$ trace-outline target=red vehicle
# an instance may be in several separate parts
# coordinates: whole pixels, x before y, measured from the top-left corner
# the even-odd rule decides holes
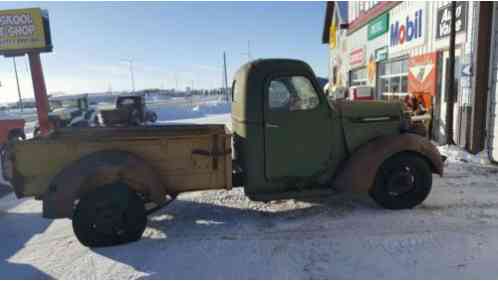
[[[12,139],[23,140],[26,138],[24,130],[25,120],[13,117],[8,117],[0,116],[0,145],[1,145]]]

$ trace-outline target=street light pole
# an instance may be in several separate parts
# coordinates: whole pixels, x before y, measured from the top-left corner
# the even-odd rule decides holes
[[[18,95],[19,99],[19,103],[21,111],[22,113],[23,109],[23,103],[20,88],[18,75],[17,70],[16,61],[14,56],[13,58],[13,63],[15,75],[17,86]]]
[[[124,61],[128,63],[129,65],[130,76],[131,82],[132,93],[136,92],[135,91],[135,83],[134,78],[133,63],[133,59],[122,59],[122,61]]]
[[[227,70],[226,53],[227,52],[223,52],[223,86],[224,96],[227,102],[229,101],[228,85]]]

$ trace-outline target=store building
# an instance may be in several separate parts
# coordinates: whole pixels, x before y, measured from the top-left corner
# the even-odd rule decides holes
[[[347,76],[344,86],[364,85],[373,87],[377,99],[388,100],[404,99],[409,93],[420,97],[431,118],[430,125],[430,134],[432,139],[441,143],[446,143],[445,127],[446,107],[449,96],[446,92],[448,79],[451,12],[449,1],[429,2],[396,2],[371,1],[367,2],[348,2],[348,18],[341,26],[341,34],[335,33],[336,37],[345,42],[345,48],[332,48],[330,42],[334,35],[326,19],[322,37],[322,43],[330,43],[330,80],[334,77],[336,61],[342,62],[342,70]],[[482,140],[486,130],[486,111],[486,89],[481,88],[484,78],[475,76],[476,71],[485,68],[483,62],[486,55],[481,49],[481,61],[478,60],[479,48],[490,49],[484,40],[487,28],[488,40],[491,34],[492,18],[496,18],[496,14],[489,6],[497,6],[488,2],[457,2],[456,13],[455,85],[456,91],[453,96],[454,102],[454,142],[472,152],[478,152],[484,149],[485,145]],[[328,2],[327,9],[329,15],[334,14],[338,2]],[[490,53],[487,57],[489,70]],[[496,152],[498,157],[498,139]]]
[[[481,79],[486,79],[490,82],[483,85],[487,88],[482,91],[488,91],[489,98],[487,103],[484,103],[487,109],[486,124],[487,133],[485,138],[486,142],[484,145],[488,152],[490,160],[496,164],[498,164],[498,3],[494,2],[493,4],[488,3],[490,9],[485,10],[486,15],[482,16],[484,23],[483,25],[487,25],[486,19],[490,18],[488,21],[490,24],[489,32],[492,36],[488,36],[487,30],[483,31],[481,35],[483,39],[482,45],[486,45],[487,43],[485,39],[488,38],[490,48],[483,49],[484,53],[481,57],[483,64],[486,64],[487,52],[489,52],[489,66],[488,70],[489,76]],[[476,76],[480,74],[479,72],[486,73],[485,65],[480,69],[476,69]],[[477,61],[480,58],[476,58]]]

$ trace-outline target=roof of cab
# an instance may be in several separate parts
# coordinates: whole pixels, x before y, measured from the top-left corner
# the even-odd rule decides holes
[[[235,82],[233,91],[234,101],[232,104],[232,117],[243,122],[262,122],[263,118],[263,107],[260,105],[264,104],[264,86],[268,77],[275,75],[284,75],[287,73],[308,75],[315,75],[308,64],[303,61],[294,59],[288,59],[274,58],[272,59],[260,59],[249,62],[241,66],[235,75]]]

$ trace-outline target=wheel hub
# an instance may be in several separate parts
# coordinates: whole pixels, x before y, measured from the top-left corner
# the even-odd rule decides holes
[[[109,235],[122,233],[124,228],[124,211],[119,206],[115,206],[112,204],[104,204],[104,205],[97,207],[96,214],[95,223],[91,226],[97,231]]]
[[[415,177],[413,169],[407,166],[403,166],[405,167],[400,167],[391,172],[390,176],[388,180],[387,185],[388,191],[390,195],[397,196],[401,195],[415,189]]]

